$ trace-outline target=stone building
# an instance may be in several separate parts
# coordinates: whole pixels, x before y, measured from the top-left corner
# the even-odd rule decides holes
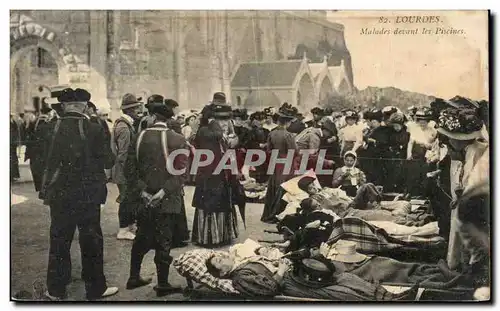
[[[71,11],[11,11],[10,19],[11,111],[22,112],[26,106],[36,105],[40,98],[48,95],[50,86],[63,84],[91,89],[93,102],[100,107],[109,106],[116,117],[122,95],[128,91],[142,97],[158,93],[177,100],[183,108],[198,108],[209,102],[214,91],[225,91],[233,105],[277,105],[285,101],[307,108],[322,101],[329,93],[350,91],[353,86],[351,58],[344,39],[343,26],[326,21],[326,11]]]

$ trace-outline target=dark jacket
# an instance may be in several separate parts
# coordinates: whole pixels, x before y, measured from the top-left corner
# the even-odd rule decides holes
[[[98,124],[91,122],[89,117],[76,112],[68,112],[61,118],[58,130],[54,134],[54,128],[51,129],[52,134],[47,142],[48,153],[46,168],[46,181],[52,181],[50,190],[44,198],[46,203],[50,204],[62,201],[69,201],[77,203],[104,204],[107,196],[105,169],[111,168],[113,164],[110,146],[106,142],[106,135],[103,128]],[[57,121],[49,123],[55,125]]]
[[[176,175],[169,173],[166,166],[165,151],[163,148],[161,134],[163,130],[166,134],[167,154],[169,155],[176,150],[180,149],[184,149],[189,152],[189,149],[183,136],[172,130],[168,129],[165,123],[159,122],[142,132],[143,134],[136,137],[130,146],[128,154],[125,176],[128,185],[132,186],[134,194],[139,195],[143,190],[153,195],[163,188],[166,194],[161,206],[161,210],[167,213],[172,213],[177,214],[181,212],[183,199],[183,185],[187,174],[180,175]],[[180,170],[186,168],[188,158],[187,153],[177,155],[174,160],[173,165],[175,169]],[[139,149],[137,149],[137,140],[140,139]]]
[[[27,142],[25,158],[30,160],[30,167],[32,172],[35,188],[36,191],[40,191],[44,167],[45,167],[47,147],[48,147],[46,143],[51,137],[53,125],[46,115],[40,115],[33,125],[31,131],[30,140]]]
[[[389,131],[388,143],[389,151],[389,156],[395,158],[406,158],[407,148],[409,142],[410,136],[409,131],[408,133],[407,129],[404,125],[402,130],[398,132],[393,129]]]

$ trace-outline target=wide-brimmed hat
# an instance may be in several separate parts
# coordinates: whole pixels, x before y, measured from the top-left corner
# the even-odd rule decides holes
[[[287,103],[284,103],[278,110],[278,112],[276,113],[279,117],[285,119],[289,119],[291,120],[297,117],[298,112],[296,108]]]
[[[359,115],[356,111],[352,110],[348,110],[343,114],[345,115],[345,119],[352,119],[357,120],[359,119]]]
[[[212,116],[215,118],[230,118],[232,115],[232,107],[226,104],[211,104]]]
[[[414,116],[415,120],[430,120],[433,118],[432,111],[431,111],[428,109],[420,109],[418,110],[417,110]]]
[[[225,104],[227,103],[226,96],[224,92],[217,92],[213,94],[213,97],[211,103],[214,104]]]
[[[173,99],[165,99],[164,102],[166,106],[171,108],[172,109],[177,108],[175,107],[179,107],[179,105],[177,101]]]
[[[457,140],[473,140],[482,136],[482,129],[484,124],[478,115],[476,109],[464,109],[448,108],[440,112],[437,124],[437,131],[442,134],[450,138]]]
[[[383,119],[383,114],[381,110],[377,109],[373,109],[373,110],[366,112],[364,116],[364,119],[369,120],[375,120],[381,122]]]
[[[162,116],[166,118],[167,119],[172,118],[174,115],[172,108],[164,104],[155,104],[151,106],[150,110],[152,114],[157,114]]]
[[[153,94],[147,98],[147,101],[144,107],[150,111],[151,111],[152,107],[156,105],[164,105],[164,97],[158,94]]]
[[[122,103],[120,109],[123,110],[140,106],[144,103],[140,100],[142,100],[142,97],[136,97],[134,94],[128,93],[124,95],[122,99]]]
[[[80,103],[87,104],[87,103],[91,98],[91,94],[87,91],[83,89],[79,88],[78,88],[74,90],[71,88],[66,88],[61,92],[57,98],[60,103]]]
[[[346,263],[358,263],[366,259],[367,257],[366,255],[358,253],[356,250],[357,243],[355,242],[343,240],[339,240],[330,250],[327,257],[332,260],[338,261]]]
[[[311,114],[315,115],[319,115],[323,116],[325,113],[326,112],[322,109],[318,107],[315,107],[310,110]]]
[[[403,113],[397,112],[395,113],[393,113],[389,118],[388,123],[391,124],[398,124],[403,125],[405,122],[405,117]]]

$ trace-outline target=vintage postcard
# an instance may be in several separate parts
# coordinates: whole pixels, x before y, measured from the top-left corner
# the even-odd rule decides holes
[[[10,71],[11,301],[298,301],[364,302],[421,301],[490,301],[491,281],[489,123],[489,11],[443,11],[241,10],[237,11],[111,10],[10,10]]]

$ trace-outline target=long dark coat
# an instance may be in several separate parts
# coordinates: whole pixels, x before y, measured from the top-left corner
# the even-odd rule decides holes
[[[207,166],[198,168],[196,179],[196,186],[192,202],[192,206],[208,213],[225,212],[231,212],[234,205],[239,205],[240,210],[244,209],[246,199],[240,183],[235,176],[230,173],[223,170],[218,174],[214,174],[215,169],[222,158],[224,153],[227,148],[223,138],[223,130],[217,122],[212,122],[208,124],[201,126],[197,132],[194,142],[195,148],[209,150],[214,153],[214,161]]]

